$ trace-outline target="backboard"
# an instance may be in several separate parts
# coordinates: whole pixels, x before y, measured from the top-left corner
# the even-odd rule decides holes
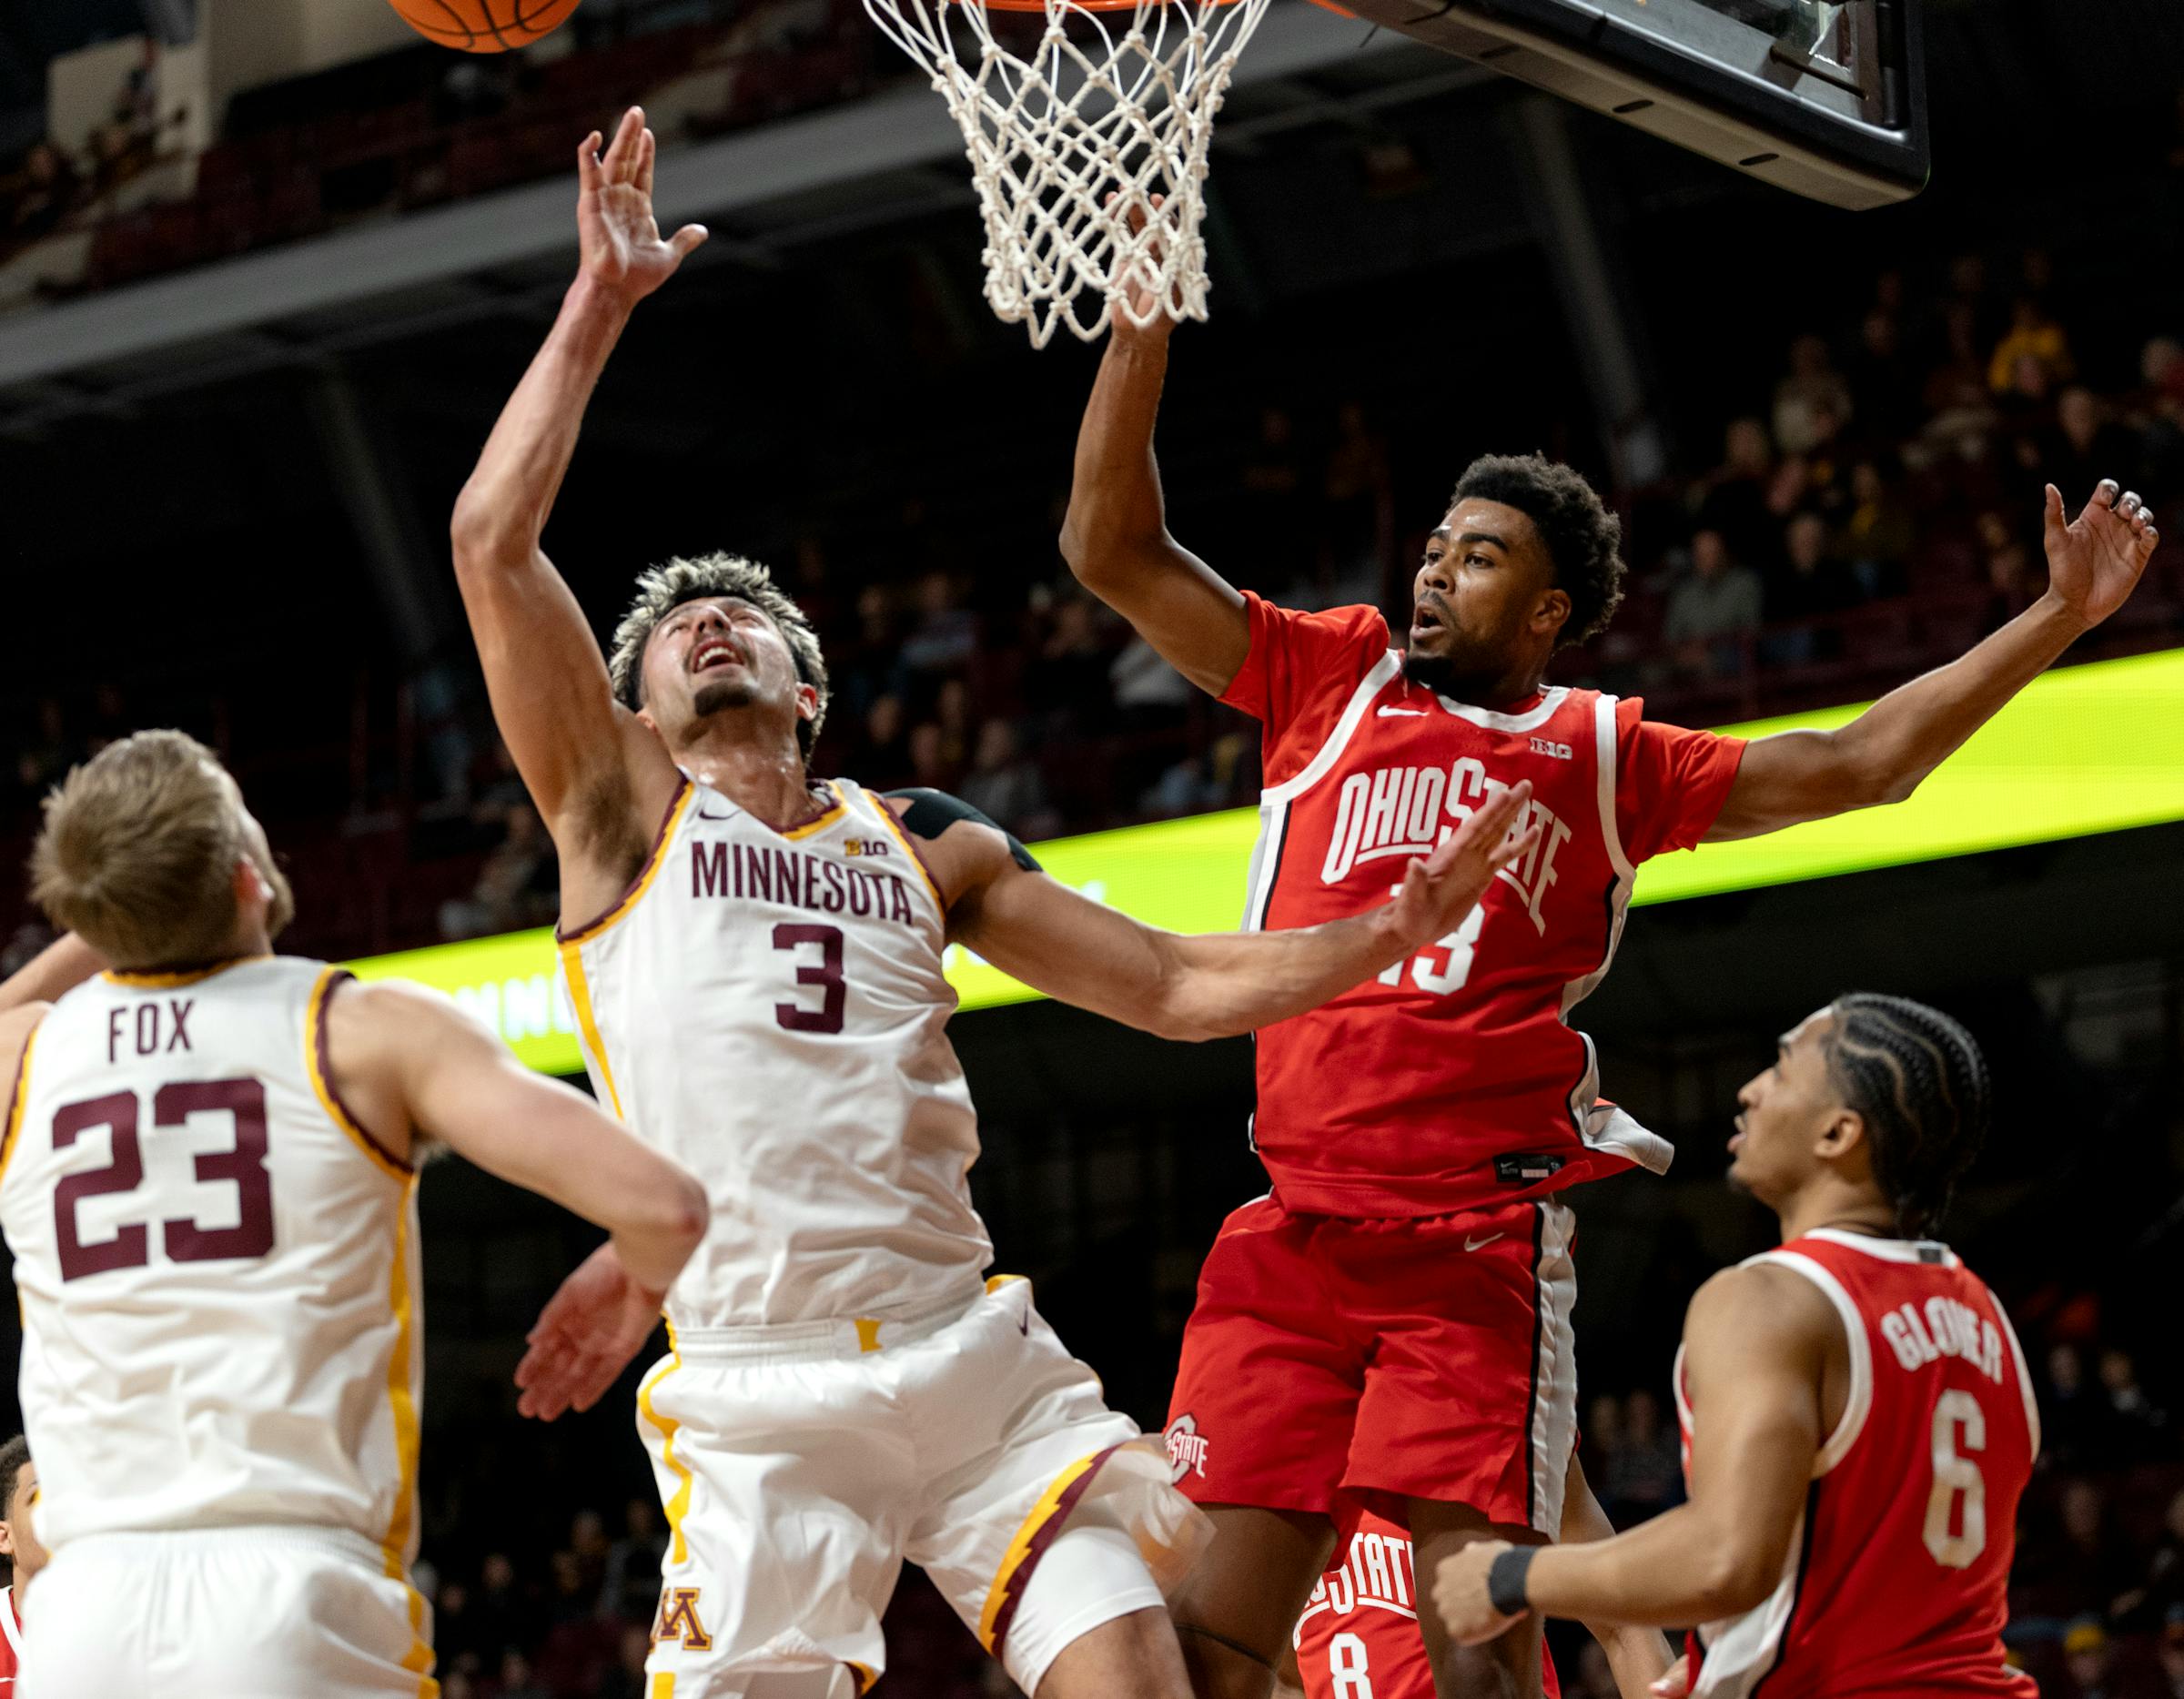
[[[1920,0],[1343,0],[1358,15],[1582,105],[1795,193],[1845,207],[1864,208],[1906,198],[1923,187],[1928,168]]]

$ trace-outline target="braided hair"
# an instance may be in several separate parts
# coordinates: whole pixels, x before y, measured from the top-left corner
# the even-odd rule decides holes
[[[1944,1217],[1956,1184],[1973,1163],[1984,1138],[1990,1110],[1991,1085],[1986,1063],[1974,1038],[1957,1021],[1926,1005],[1898,996],[1858,992],[1837,998],[1831,1006],[1835,1020],[1822,1046],[1827,1067],[1847,1107],[1860,1113],[1869,1132],[1875,1177],[1895,1211],[1899,1230],[1908,1238],[1926,1237]]]

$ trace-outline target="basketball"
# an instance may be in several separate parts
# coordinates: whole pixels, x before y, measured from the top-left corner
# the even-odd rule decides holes
[[[581,0],[389,0],[394,10],[418,33],[437,45],[471,53],[498,53],[528,46],[557,29],[576,9]]]

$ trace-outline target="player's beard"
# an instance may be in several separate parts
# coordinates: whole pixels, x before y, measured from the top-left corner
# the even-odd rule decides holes
[[[1441,696],[1469,705],[1491,707],[1497,704],[1488,700],[1511,670],[1508,656],[1472,634],[1450,627],[1448,646],[1441,653],[1425,654],[1413,651],[1407,652],[1402,670],[1407,680]]]
[[[702,683],[692,697],[693,718],[703,720],[723,710],[749,706],[755,699],[755,690],[748,680],[722,680]]]

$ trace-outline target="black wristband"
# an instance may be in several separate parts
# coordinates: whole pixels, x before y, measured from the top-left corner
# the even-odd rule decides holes
[[[1497,1556],[1490,1567],[1488,1587],[1490,1603],[1501,1615],[1513,1617],[1527,1614],[1531,1607],[1526,1593],[1529,1568],[1539,1548],[1529,1545],[1515,1545]]]

